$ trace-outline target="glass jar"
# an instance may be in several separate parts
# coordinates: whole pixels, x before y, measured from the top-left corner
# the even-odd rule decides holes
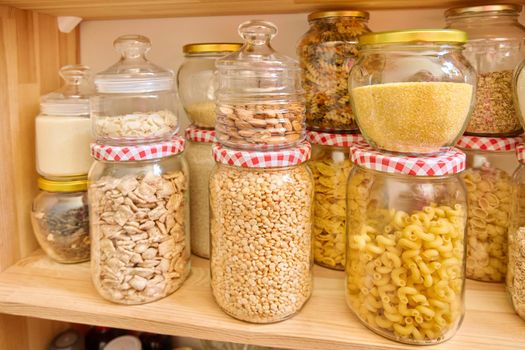
[[[466,39],[466,33],[455,30],[408,30],[366,34],[360,37],[361,54],[350,74],[350,86],[352,94],[352,106],[360,129],[368,143],[375,148],[385,151],[425,154],[441,152],[454,145],[463,132],[473,107],[476,78],[474,71],[461,52]]]
[[[121,54],[121,59],[111,67],[95,76],[95,82],[97,93],[91,100],[91,112],[94,136],[99,144],[126,145],[168,141],[178,131],[177,106],[177,99],[174,84],[174,74],[170,71],[164,69],[153,64],[147,60],[146,54],[151,47],[150,40],[144,36],[136,35],[124,35],[117,38],[114,42],[114,48]]]
[[[209,180],[211,172],[215,165],[215,162],[212,155],[212,146],[215,141],[215,130],[200,129],[190,125],[185,134],[188,142],[185,158],[189,166],[190,176],[190,210],[191,250],[193,254],[203,258],[209,258],[210,252],[209,201]]]
[[[314,183],[314,204],[313,231],[314,259],[317,264],[331,269],[344,270],[345,266],[346,244],[346,187],[349,174],[353,166],[349,154],[349,146],[358,142],[364,142],[360,134],[334,134],[311,131],[307,131],[307,140],[312,146],[312,155],[308,165],[313,175]]]
[[[58,181],[38,178],[38,186],[41,191],[34,199],[32,208],[31,217],[34,234],[40,246],[49,257],[60,263],[76,263],[88,261],[90,257],[90,242],[89,221],[87,197],[87,179],[81,178]]]
[[[213,145],[213,154],[217,164],[210,178],[210,227],[211,243],[210,266],[212,292],[217,303],[227,314],[241,320],[254,323],[269,323],[284,320],[299,312],[311,295],[313,279],[312,224],[313,182],[311,173],[305,163],[310,156],[310,146],[306,141],[295,147],[280,151],[255,152],[251,151],[240,151],[224,148],[219,144]]]
[[[519,117],[522,125],[525,125],[525,58],[519,65],[516,69],[515,72],[512,83],[513,96],[513,100],[514,106]]]
[[[242,44],[238,43],[195,43],[186,45],[182,48],[185,55],[185,60],[178,70],[177,79],[177,84],[180,96],[181,102],[191,123],[199,128],[203,128],[214,129],[216,121],[216,111],[215,94],[217,87],[215,61],[220,58],[231,52],[238,51]]]
[[[109,301],[125,304],[140,304],[160,299],[172,293],[182,285],[190,271],[188,172],[186,161],[182,157],[185,141],[178,136],[169,141],[156,144],[117,147],[98,144],[92,144],[92,153],[96,160],[89,174],[89,198],[92,239],[91,264],[93,282],[100,295]]]
[[[314,130],[332,132],[359,132],[352,110],[348,85],[349,73],[359,53],[357,48],[359,36],[370,31],[367,25],[369,14],[362,11],[340,10],[338,11],[320,11],[312,13],[307,17],[310,27],[300,40],[297,49],[300,64],[303,71],[302,78],[306,99],[306,122],[309,129]]]
[[[89,100],[94,91],[91,79],[91,72],[89,67],[82,65],[69,65],[61,68],[59,74],[65,84],[61,89],[46,95],[42,96],[40,103],[40,113],[35,119],[36,153],[36,164],[38,173],[45,178],[58,180],[65,178],[83,176],[87,174],[92,163],[89,148],[92,141]]]
[[[517,136],[523,131],[513,103],[512,83],[513,71],[525,56],[525,28],[518,21],[522,6],[518,4],[498,4],[453,8],[445,12],[447,28],[458,29],[464,31],[468,34],[468,40],[463,53],[477,72],[477,82],[476,103],[469,123],[465,131],[468,135],[487,136]]]
[[[363,324],[373,331],[389,339],[408,344],[436,344],[451,338],[460,326],[464,313],[465,256],[466,192],[458,175],[465,167],[465,154],[453,148],[439,156],[427,157],[405,157],[381,153],[368,146],[351,145],[351,153],[355,166],[351,173],[348,184],[348,232],[346,276],[346,299],[349,306]]]
[[[511,218],[512,174],[518,164],[515,155],[515,148],[522,138],[490,138],[471,136],[464,136],[459,139],[457,146],[465,152],[467,157],[467,170],[460,174],[466,187],[468,203],[466,277],[472,279],[488,282],[504,282],[507,269],[507,237]]]
[[[244,38],[244,43],[240,50],[217,60],[216,65],[218,70],[217,113],[216,129],[218,141],[227,147],[251,150],[272,150],[289,147],[299,144],[305,136],[304,93],[301,84],[301,70],[297,62],[293,59],[278,53],[271,47],[270,42],[277,33],[277,27],[270,22],[258,21],[248,21],[239,26],[239,34]]]

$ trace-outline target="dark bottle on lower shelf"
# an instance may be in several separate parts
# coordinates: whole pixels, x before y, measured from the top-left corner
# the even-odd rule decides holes
[[[143,350],[172,350],[171,344],[172,344],[171,340],[171,336],[149,333],[141,333],[139,337],[141,341]]]
[[[110,341],[115,338],[126,334],[124,330],[110,328],[108,327],[94,326],[86,333],[85,342],[85,350],[103,350]]]

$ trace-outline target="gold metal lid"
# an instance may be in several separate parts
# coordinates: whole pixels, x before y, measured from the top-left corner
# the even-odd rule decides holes
[[[497,12],[508,11],[513,12],[520,13],[522,9],[522,5],[518,4],[495,4],[491,5],[484,5],[464,7],[458,7],[449,9],[445,11],[445,17],[454,16],[468,14],[473,14],[487,12]]]
[[[391,31],[368,33],[359,37],[359,43],[362,45],[394,43],[419,42],[447,42],[466,43],[468,38],[466,33],[460,30],[446,29],[412,29],[414,30]]]
[[[87,191],[88,185],[88,181],[86,177],[63,181],[59,181],[46,179],[42,177],[38,177],[38,187],[42,190],[52,192],[74,192]]]
[[[308,21],[310,21],[322,18],[335,17],[353,17],[367,19],[369,18],[369,13],[365,11],[349,10],[336,10],[332,11],[317,11],[312,13],[308,15]]]
[[[183,53],[196,53],[217,52],[232,52],[237,51],[241,48],[242,44],[240,43],[190,43],[192,44],[187,44],[183,46]]]

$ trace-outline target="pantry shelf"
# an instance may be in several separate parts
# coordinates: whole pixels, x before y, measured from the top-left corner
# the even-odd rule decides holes
[[[268,325],[256,325],[239,322],[225,315],[213,301],[209,285],[208,260],[193,258],[193,268],[191,276],[181,289],[171,296],[160,301],[138,306],[122,306],[106,302],[97,295],[90,281],[89,264],[63,265],[53,262],[39,250],[30,256],[18,262],[0,274],[0,313],[26,316],[87,324],[93,324],[176,335],[295,349],[351,349],[355,350],[382,349],[407,349],[406,345],[392,342],[375,335],[360,324],[345,305],[343,290],[343,273],[315,267],[315,290],[309,303],[296,317],[280,323]],[[502,285],[490,284],[468,281],[466,296],[467,311],[465,321],[457,336],[448,342],[428,349],[446,350],[451,349],[501,350],[523,349],[525,341],[525,323],[514,314],[507,299]]]

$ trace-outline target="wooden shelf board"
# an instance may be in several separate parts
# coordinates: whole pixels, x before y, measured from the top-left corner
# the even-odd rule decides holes
[[[374,334],[359,323],[346,306],[343,291],[343,273],[315,267],[315,288],[312,298],[298,315],[284,322],[268,325],[257,325],[240,322],[224,314],[214,302],[209,287],[208,260],[193,258],[192,274],[181,289],[165,299],[153,303],[137,306],[125,306],[113,304],[100,298],[91,283],[88,263],[73,265],[62,265],[51,261],[40,250],[0,273],[0,313],[17,315],[154,332],[182,336],[297,349],[407,349],[406,345],[395,343]],[[451,341],[427,349],[450,350],[454,349],[501,350],[523,349],[525,342],[525,322],[513,313],[502,285],[467,281],[467,313],[462,328]]]

